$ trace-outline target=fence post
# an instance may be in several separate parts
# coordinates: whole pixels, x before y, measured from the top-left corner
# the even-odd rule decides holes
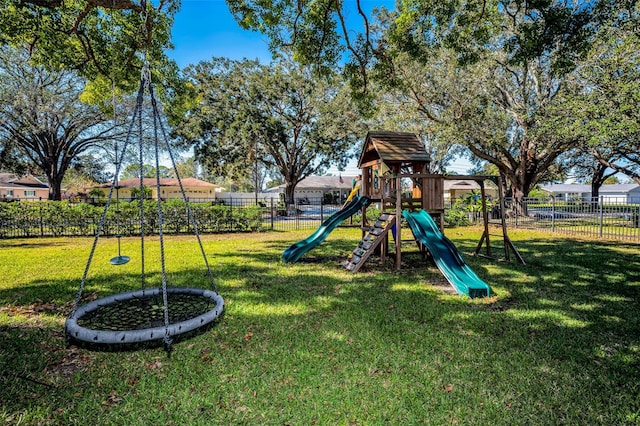
[[[40,232],[40,236],[43,237],[44,236],[43,221],[42,202],[42,197],[39,197],[39,218]]]
[[[274,222],[275,218],[274,217],[275,213],[274,204],[274,200],[272,196],[270,203],[270,220],[271,230],[274,230]]]
[[[602,237],[603,235],[603,198],[602,194],[599,198],[599,236]]]
[[[324,214],[323,210],[324,202],[323,204],[323,199],[321,196],[320,201],[320,222],[323,223],[324,221],[323,214]]]
[[[551,229],[553,233],[555,230],[555,196],[553,195],[551,195],[552,204],[551,217]]]

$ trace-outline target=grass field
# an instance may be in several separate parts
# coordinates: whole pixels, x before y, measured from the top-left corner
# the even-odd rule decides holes
[[[292,266],[280,263],[281,251],[310,232],[265,233],[203,236],[204,247],[226,305],[226,315],[207,332],[176,342],[170,359],[160,347],[124,352],[99,352],[66,345],[63,325],[77,291],[92,241],[84,238],[0,240],[0,420],[6,424],[195,425],[228,424],[330,425],[393,424],[531,425],[536,424],[640,425],[640,254],[639,245],[569,238],[527,231],[513,231],[511,237],[525,259],[527,266],[466,256],[470,265],[493,289],[495,296],[482,300],[463,298],[442,290],[448,286],[434,266],[423,262],[417,253],[407,254],[405,267],[398,273],[389,261],[384,265],[372,258],[362,273],[350,274],[339,265],[360,238],[357,229],[338,229],[321,245]],[[107,262],[117,251],[114,239],[101,240],[90,270],[85,295],[100,297],[139,286],[138,240],[124,239],[122,252],[132,257],[131,263],[116,268]],[[191,237],[170,237],[166,243],[169,284],[203,286],[202,259]],[[458,228],[446,232],[463,253],[473,252],[481,233],[480,228]],[[147,240],[148,284],[158,283],[158,251],[153,239]]]

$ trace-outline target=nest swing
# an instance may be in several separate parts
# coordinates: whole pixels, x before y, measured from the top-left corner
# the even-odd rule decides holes
[[[106,203],[102,213],[82,279],[70,314],[65,323],[65,330],[68,342],[87,343],[93,347],[106,345],[110,349],[120,346],[162,340],[166,351],[169,355],[174,337],[199,329],[203,329],[221,316],[224,310],[224,301],[217,291],[211,270],[200,237],[195,219],[184,190],[160,115],[151,80],[148,63],[145,59],[133,115],[121,153],[116,152],[116,170]],[[140,170],[140,194],[143,194],[143,146],[142,113],[145,93],[148,89],[153,119],[153,143],[155,150],[156,175],[155,184],[160,195],[159,155],[160,135],[169,154],[187,212],[204,261],[211,289],[168,286],[165,265],[162,204],[159,195],[157,202],[157,223],[160,248],[162,286],[154,288],[146,288],[145,269],[145,242],[144,197],[138,197],[140,222],[141,289],[112,295],[95,300],[80,306],[89,271],[111,202],[124,155],[137,127]],[[121,255],[118,234],[118,256],[109,262],[114,265],[121,265],[129,262],[129,257]]]

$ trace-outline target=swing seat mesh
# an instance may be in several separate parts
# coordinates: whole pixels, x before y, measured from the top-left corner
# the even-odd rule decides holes
[[[96,344],[118,344],[139,343],[169,338],[206,326],[216,320],[223,313],[224,301],[216,291],[184,287],[169,287],[166,289],[169,320],[167,326],[165,322],[163,296],[162,288],[147,289],[117,294],[95,300],[84,305],[66,320],[65,327],[69,337],[77,341]]]

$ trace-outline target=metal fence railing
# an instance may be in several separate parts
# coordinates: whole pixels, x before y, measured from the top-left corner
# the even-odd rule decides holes
[[[505,199],[505,221],[509,228],[533,229],[566,234],[581,235],[593,238],[611,238],[640,242],[640,202],[631,202],[603,198],[564,201],[550,197],[546,198],[525,198],[522,206],[517,206],[513,199]],[[275,200],[257,201],[244,198],[222,200],[200,199],[189,200],[199,231],[205,233],[244,232],[274,230],[285,231],[317,228],[323,221],[341,208],[340,204],[325,204],[321,198],[298,200],[288,208]],[[79,203],[42,201],[28,202],[0,202],[0,238],[66,236],[94,236],[105,206],[98,199],[93,203]],[[120,202],[112,202],[103,225],[102,234],[106,236],[122,235],[127,236],[140,234],[140,206],[136,200]],[[190,233],[194,230],[190,223],[185,204],[177,199],[162,202],[164,223],[163,231],[167,233]],[[157,233],[157,207],[155,201],[147,200],[144,209],[144,224],[146,233]],[[492,200],[489,218],[491,223],[499,224],[502,213],[499,208],[498,200]],[[362,221],[359,214],[347,219],[344,224],[360,225]],[[468,213],[471,220],[482,221],[482,214],[476,210]]]
[[[513,199],[505,199],[505,218],[508,228],[521,228],[541,230],[566,234],[581,235],[593,238],[608,238],[635,241],[640,241],[640,200],[626,200],[601,197],[590,199],[584,199],[558,200],[553,197],[546,198],[525,198],[522,206],[518,207]],[[499,208],[494,208],[490,214],[491,221],[496,222],[501,218]]]
[[[200,232],[207,233],[308,229],[317,228],[323,221],[343,206],[323,203],[323,199],[307,199],[298,201],[288,208],[274,200],[265,202],[240,198],[238,199],[191,199],[189,203]],[[94,200],[88,203],[71,203],[67,201],[0,202],[0,238],[29,237],[93,236],[97,231],[104,208],[104,200]],[[106,236],[123,235],[139,235],[141,226],[139,201],[120,200],[116,203],[112,200],[102,228],[102,234]],[[167,233],[190,233],[193,229],[190,222],[185,203],[178,200],[168,200],[162,202],[163,218],[163,231]],[[157,201],[147,200],[144,206],[144,216],[143,220],[145,233],[157,233]]]

